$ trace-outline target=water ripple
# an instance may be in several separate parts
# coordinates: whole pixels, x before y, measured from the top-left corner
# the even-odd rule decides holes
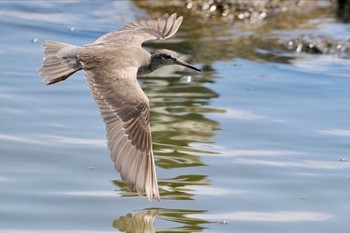
[[[334,216],[324,213],[314,212],[292,211],[276,211],[274,212],[233,212],[218,214],[199,214],[191,215],[191,217],[204,219],[211,220],[219,220],[223,219],[227,220],[246,221],[252,221],[275,222],[291,222],[314,221],[324,221],[329,219]]]

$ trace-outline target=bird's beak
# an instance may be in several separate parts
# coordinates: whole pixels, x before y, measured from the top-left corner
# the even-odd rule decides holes
[[[175,60],[176,64],[181,65],[194,70],[201,72],[201,69],[199,69],[186,62],[179,59],[177,59]]]

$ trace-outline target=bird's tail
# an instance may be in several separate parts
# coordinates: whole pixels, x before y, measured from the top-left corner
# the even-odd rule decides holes
[[[75,54],[78,47],[73,45],[68,44],[54,41],[46,41],[42,46],[44,49],[44,53],[45,55],[42,66],[38,70],[41,77],[42,75],[44,82],[48,85],[50,85],[64,80],[82,68],[80,61],[77,58]]]

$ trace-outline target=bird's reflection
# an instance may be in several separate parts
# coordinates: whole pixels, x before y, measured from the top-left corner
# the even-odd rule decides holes
[[[118,229],[120,232],[135,233],[153,233],[155,232],[154,227],[154,221],[157,215],[158,211],[156,210],[148,210],[146,211],[140,211],[133,215],[130,213],[124,216],[122,216],[117,219],[113,221],[113,227]]]
[[[208,221],[191,217],[191,214],[199,214],[207,212],[206,210],[191,210],[171,209],[156,208],[152,209],[148,209],[140,211],[133,215],[130,213],[117,219],[113,221],[113,227],[117,229],[121,232],[132,233],[151,233],[155,232],[159,233],[168,232],[176,232],[180,233],[199,232],[203,231],[205,229],[203,224],[211,223]],[[179,225],[173,228],[167,229],[155,229],[154,224],[155,219],[159,219],[179,224]]]

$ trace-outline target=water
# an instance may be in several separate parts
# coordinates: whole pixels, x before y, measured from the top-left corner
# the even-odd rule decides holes
[[[348,219],[350,214],[350,142],[350,61],[333,55],[314,55],[282,51],[277,43],[279,39],[295,37],[303,33],[326,34],[345,41],[350,38],[349,24],[338,22],[322,5],[300,23],[300,19],[287,23],[273,20],[261,25],[205,23],[193,16],[186,15],[180,31],[172,41],[147,43],[147,49],[165,48],[177,50],[186,60],[203,68],[204,72],[196,73],[176,67],[168,67],[139,80],[151,101],[151,121],[158,176],[162,202],[150,202],[129,192],[113,168],[106,145],[104,125],[86,84],[83,73],[78,73],[65,82],[45,87],[36,71],[42,61],[42,43],[46,40],[55,40],[75,44],[90,43],[103,34],[117,29],[138,17],[161,14],[129,1],[111,2],[0,2],[0,112],[0,232],[147,232],[297,232],[347,232],[350,226]]]

